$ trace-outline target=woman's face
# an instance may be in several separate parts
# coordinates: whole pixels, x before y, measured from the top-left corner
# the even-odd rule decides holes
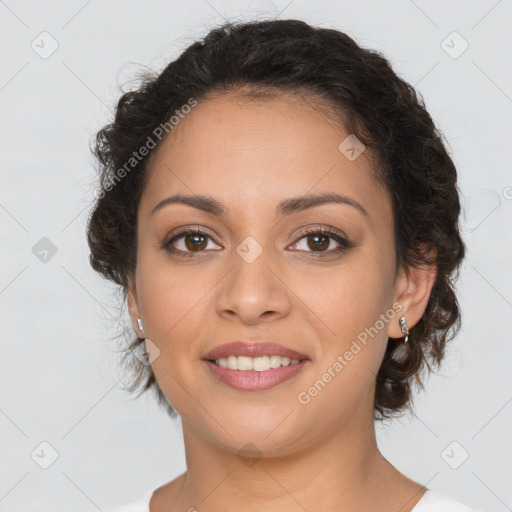
[[[262,453],[284,454],[305,447],[334,432],[372,424],[375,380],[389,336],[401,338],[398,319],[406,311],[408,282],[401,272],[395,275],[393,218],[390,198],[371,170],[367,152],[350,151],[350,139],[338,148],[348,135],[297,97],[285,96],[258,101],[235,100],[233,96],[221,96],[198,104],[181,120],[150,160],[148,182],[142,196],[138,214],[138,239],[135,284],[130,286],[129,302],[133,323],[139,315],[143,322],[153,369],[161,389],[182,417],[184,428],[233,451],[251,441]],[[235,381],[243,370],[222,368],[204,357],[215,348],[236,341],[274,343],[302,354],[299,366],[252,371],[248,378]],[[154,210],[161,201],[176,196],[206,196],[225,211],[210,211],[178,202],[169,202]],[[231,359],[229,364],[277,365],[286,358]],[[313,205],[307,198],[336,193],[347,201]],[[263,355],[274,356],[278,348],[263,347]],[[198,229],[206,234],[182,234],[185,228]],[[237,348],[231,347],[231,356],[237,356]],[[330,229],[328,236],[317,232]]]

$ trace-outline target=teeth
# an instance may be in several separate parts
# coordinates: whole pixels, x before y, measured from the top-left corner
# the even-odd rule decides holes
[[[253,362],[252,358],[243,356],[238,356],[238,369],[241,370],[252,370],[253,368]]]
[[[235,356],[229,356],[227,359],[227,367],[230,369],[234,370],[238,369],[238,358]]]
[[[276,368],[280,366],[281,366],[282,359],[281,356],[273,355],[274,356],[270,356],[270,367],[272,368]]]
[[[287,357],[283,357],[276,355],[266,355],[253,358],[245,356],[230,356],[226,358],[222,358],[215,360],[215,364],[224,368],[228,368],[232,370],[237,370],[246,371],[250,370],[259,371],[265,371],[282,366],[296,365],[301,361],[297,360],[291,360]]]
[[[252,368],[256,371],[265,371],[270,369],[271,368],[270,363],[270,357],[268,356],[261,356],[252,359]]]

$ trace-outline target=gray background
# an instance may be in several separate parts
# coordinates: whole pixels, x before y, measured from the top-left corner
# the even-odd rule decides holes
[[[135,400],[121,390],[123,374],[117,367],[112,340],[119,317],[115,289],[89,268],[85,229],[95,177],[88,141],[108,119],[122,85],[144,66],[159,70],[189,44],[225,18],[240,20],[258,17],[299,18],[320,26],[342,29],[363,45],[380,50],[391,60],[397,73],[417,87],[436,123],[445,134],[459,171],[464,207],[464,237],[469,249],[458,286],[463,315],[463,329],[450,348],[442,370],[428,381],[427,391],[415,399],[417,417],[407,416],[387,426],[378,426],[379,444],[385,456],[404,473],[432,489],[446,493],[478,509],[497,512],[512,510],[511,441],[512,400],[510,319],[512,311],[512,277],[510,271],[512,199],[509,138],[512,132],[511,1],[346,1],[264,0],[116,1],[20,2],[9,0],[0,3],[1,67],[0,71],[1,167],[0,211],[1,252],[0,279],[1,354],[0,361],[0,511],[94,511],[133,499],[180,474],[185,468],[180,425],[171,421],[148,394]],[[41,261],[32,250],[46,236],[58,250]],[[45,470],[38,464],[50,462],[51,452],[44,440],[58,452],[58,459]],[[59,45],[51,56],[46,55],[54,41]]]

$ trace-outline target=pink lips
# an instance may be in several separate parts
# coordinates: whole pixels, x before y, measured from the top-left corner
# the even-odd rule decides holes
[[[274,343],[264,342],[239,342],[241,341],[218,346],[204,355],[203,360],[214,377],[233,388],[246,391],[260,391],[272,388],[290,379],[299,373],[309,362],[309,357],[296,351]],[[216,365],[213,361],[221,358],[233,356],[257,357],[267,355],[277,355],[283,357],[287,357],[291,360],[300,360],[298,364],[270,369],[266,371],[243,370],[233,370]]]
[[[246,342],[239,341],[219,346],[210,351],[202,357],[205,360],[214,360],[232,355],[238,356],[257,357],[267,355],[277,355],[283,357],[287,357],[293,360],[309,359],[307,356],[296,351],[274,343],[266,342]]]

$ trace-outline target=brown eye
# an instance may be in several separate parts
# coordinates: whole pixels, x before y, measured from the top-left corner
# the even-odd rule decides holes
[[[330,242],[330,238],[326,236],[320,235],[310,235],[307,237],[308,241],[308,247],[309,247],[314,250],[318,249],[322,251],[326,250],[329,246]]]
[[[184,240],[186,248],[191,251],[196,251],[196,250],[200,251],[205,249],[207,245],[207,239],[205,236],[198,234],[184,234]]]
[[[308,231],[300,238],[296,242],[289,247],[291,247],[300,251],[310,252],[315,256],[321,257],[344,251],[352,246],[348,239],[337,233],[332,231],[332,229],[316,228]],[[332,241],[339,246],[329,249]],[[305,240],[305,243],[300,241]]]
[[[169,252],[180,255],[194,256],[194,252],[199,254],[206,250],[208,246],[208,242],[211,241],[211,236],[207,233],[197,228],[185,230],[183,231],[164,244],[164,248]]]

